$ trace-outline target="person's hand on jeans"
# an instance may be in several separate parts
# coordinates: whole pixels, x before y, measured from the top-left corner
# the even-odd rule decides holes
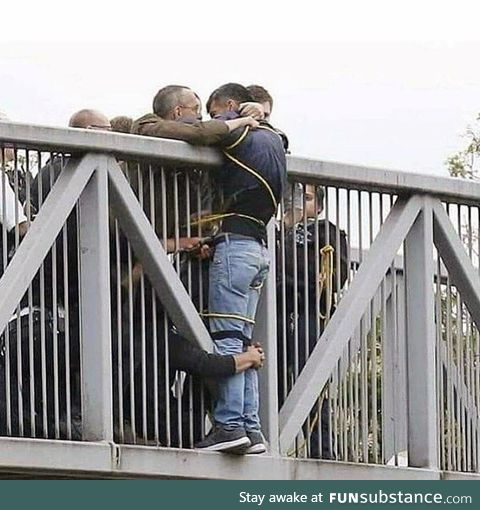
[[[265,354],[260,344],[258,343],[257,343],[247,348],[247,352],[250,354],[252,362],[252,368],[259,369],[257,368],[262,368],[265,360]]]

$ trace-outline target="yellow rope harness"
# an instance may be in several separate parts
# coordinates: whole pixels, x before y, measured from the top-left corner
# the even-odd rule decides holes
[[[223,152],[225,156],[233,162],[239,167],[252,175],[262,184],[269,194],[276,210],[278,203],[275,197],[274,191],[266,179],[257,171],[229,153],[228,151],[233,149],[239,145],[246,137],[251,129],[247,126],[241,136],[232,144],[226,147]],[[250,220],[265,227],[265,223],[257,218],[244,214],[231,212],[233,213],[220,213],[207,215],[192,222],[191,225],[194,226],[211,223],[215,223],[229,217],[238,217]],[[275,132],[271,129],[263,126],[262,129],[266,129]]]
[[[266,179],[262,176],[255,170],[241,161],[230,154],[226,151],[223,151],[224,155],[238,166],[252,175],[259,181],[260,181],[267,190],[272,200],[273,204],[276,210],[278,203],[276,199],[272,188]]]
[[[326,310],[325,315],[320,314],[321,318],[326,321],[330,320],[333,301],[333,280],[334,266],[333,259],[335,248],[330,245],[325,245],[320,251],[321,256],[320,267],[320,271],[318,278],[320,288],[319,291],[319,298],[325,291],[326,301]],[[300,454],[306,449],[307,442],[319,420],[319,410],[317,410],[309,427],[306,433],[307,437],[301,442],[300,446],[287,452],[287,456],[293,456],[297,450]]]
[[[218,213],[216,214],[209,214],[202,217],[197,220],[191,222],[190,225],[195,226],[208,223],[214,223],[222,219],[229,217],[233,217],[233,216],[245,218],[253,221],[260,224],[260,225],[265,226],[264,222],[254,217],[239,213]]]
[[[318,276],[320,289],[319,294],[320,297],[325,290],[326,302],[326,309],[325,316],[319,314],[322,319],[327,321],[330,319],[333,302],[333,279],[334,265],[333,261],[334,249],[332,245],[325,245],[320,251],[321,257],[320,268],[320,272]]]

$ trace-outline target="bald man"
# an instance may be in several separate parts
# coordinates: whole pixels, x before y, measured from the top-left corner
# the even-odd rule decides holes
[[[104,130],[111,131],[111,124],[108,118],[102,113],[97,110],[93,109],[83,109],[74,113],[71,117],[69,121],[69,127],[76,128],[90,129],[99,130]]]
[[[77,222],[75,209],[67,219],[66,245],[61,232],[55,244],[55,258],[51,252],[44,261],[44,289],[41,296],[38,282],[33,285],[33,302],[36,307],[43,301],[46,312],[43,326],[45,330],[45,349],[46,353],[45,370],[48,375],[47,390],[47,401],[52,402],[54,398],[53,375],[54,371],[53,338],[57,339],[60,356],[65,355],[65,333],[62,329],[68,326],[71,384],[71,395],[70,399],[72,428],[72,439],[81,439],[80,353],[79,324],[80,315],[78,298],[79,292],[79,273],[77,253]],[[31,184],[30,193],[32,207],[38,211],[43,203],[61,172],[70,159],[60,154],[52,157],[40,170]],[[110,122],[104,114],[94,109],[83,109],[73,114],[69,121],[69,127],[82,129],[111,130]],[[47,417],[48,434],[44,429],[41,420],[37,424],[37,430],[46,437],[55,437],[54,414],[48,408]],[[67,422],[66,409],[61,406],[59,410],[60,430],[60,438],[67,438]],[[41,341],[42,336],[40,331],[34,330],[34,345],[35,357],[40,359]],[[66,387],[66,374],[60,371],[59,378],[60,388]],[[41,415],[44,403],[39,400],[36,404],[36,413]],[[59,319],[64,316],[67,302],[69,310],[68,323]],[[35,387],[35,395],[41,395],[42,387]],[[66,401],[67,396],[61,390],[60,401]],[[64,247],[68,267],[64,268]],[[56,277],[56,287],[52,283],[54,273]],[[41,366],[35,364],[35,370],[40,370]],[[58,317],[57,323],[53,323],[53,317]],[[22,349],[27,352],[28,346],[24,345]],[[22,336],[23,343],[26,337]],[[12,337],[16,342],[16,336]]]

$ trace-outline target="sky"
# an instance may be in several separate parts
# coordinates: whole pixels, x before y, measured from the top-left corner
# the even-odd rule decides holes
[[[294,155],[415,172],[446,175],[445,159],[463,145],[462,135],[480,111],[480,39],[475,21],[479,9],[474,2],[410,1],[317,2],[316,10],[305,10],[301,1],[296,8],[278,8],[279,3],[266,2],[252,12],[249,0],[243,2],[244,9],[232,11],[236,4],[217,3],[209,9],[212,2],[172,4],[167,9],[154,2],[138,1],[139,8],[129,18],[119,6],[116,11],[103,11],[97,2],[96,11],[89,11],[90,0],[83,2],[83,10],[67,12],[63,3],[48,12],[48,1],[30,5],[31,23],[22,22],[11,31],[11,24],[3,24],[0,35],[0,108],[16,121],[65,127],[73,111],[87,107],[96,108],[111,116],[122,114],[136,117],[150,111],[153,96],[160,87],[170,83],[190,85],[205,100],[214,88],[225,82],[258,83],[265,86],[274,97],[273,123],[289,135]],[[48,27],[38,22],[37,16],[48,15]]]

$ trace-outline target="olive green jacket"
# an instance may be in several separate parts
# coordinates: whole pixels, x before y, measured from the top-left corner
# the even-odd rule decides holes
[[[145,115],[134,122],[132,126],[132,134],[172,139],[182,140],[195,145],[215,145],[219,143],[230,133],[227,125],[224,121],[216,120],[212,120],[204,122],[198,121],[192,124],[186,123],[180,121],[166,120],[152,113]]]

